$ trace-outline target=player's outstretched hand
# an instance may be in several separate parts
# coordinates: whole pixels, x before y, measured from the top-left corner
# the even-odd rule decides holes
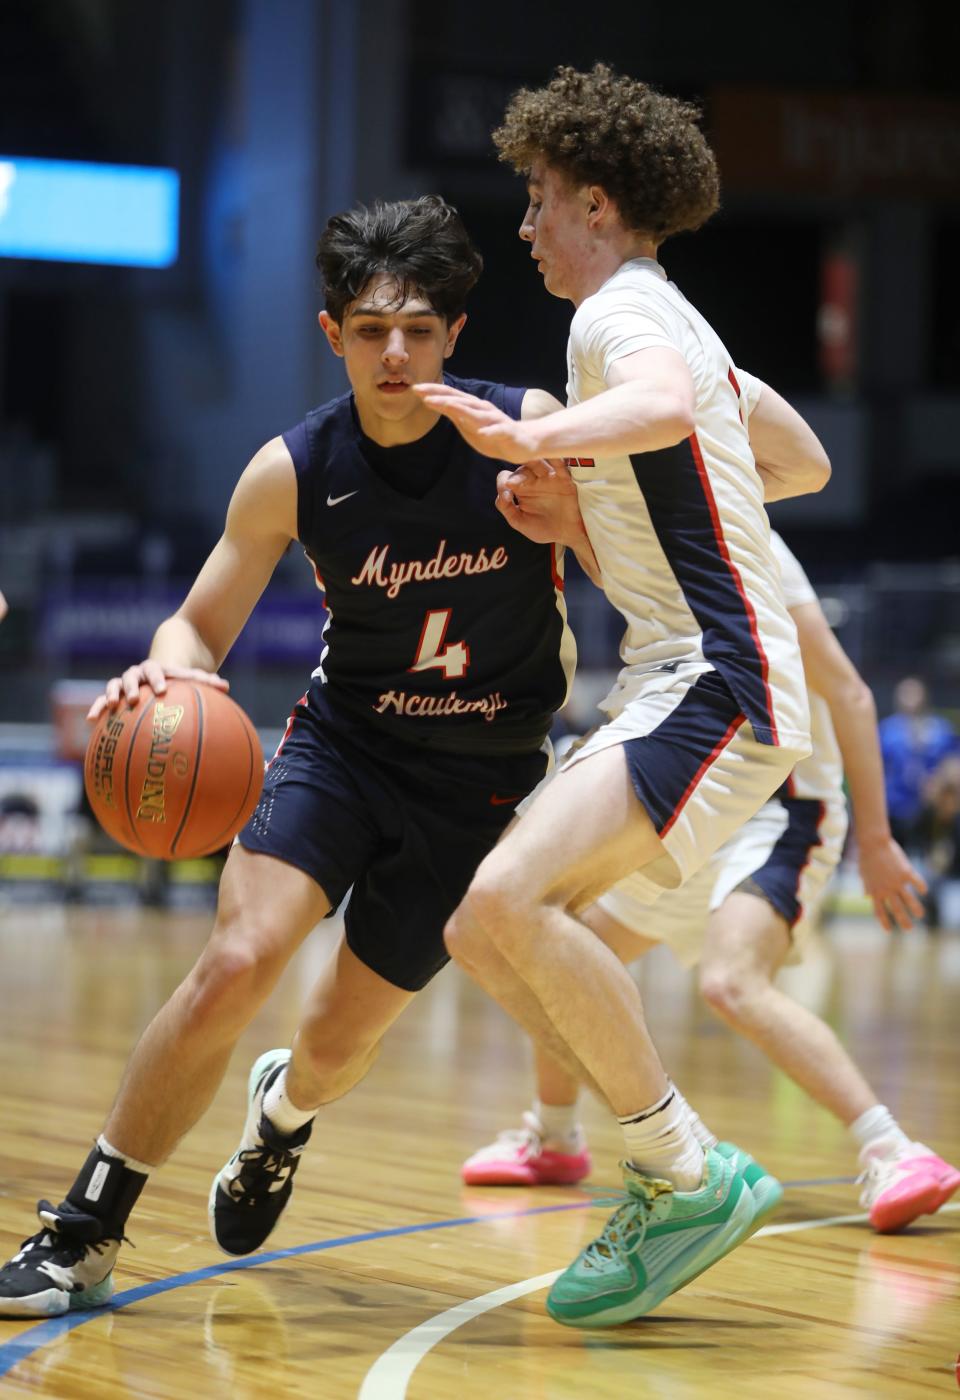
[[[577,549],[585,542],[586,537],[578,502],[576,485],[562,461],[558,460],[534,459],[513,470],[498,473],[496,507],[512,527],[536,543],[560,543]]]
[[[451,420],[471,447],[483,455],[516,464],[524,463],[538,454],[533,427],[537,419],[526,422],[513,419],[490,402],[446,384],[427,382],[414,385],[413,389],[428,407]]]
[[[892,836],[859,849],[859,868],[865,890],[873,904],[876,915],[884,929],[889,932],[896,925],[903,930],[910,929],[915,921],[922,918],[924,911],[918,895],[926,893],[927,885],[921,874],[915,869],[903,850]]]
[[[107,682],[104,693],[95,700],[86,717],[88,721],[95,722],[105,709],[116,709],[123,697],[132,705],[137,703],[141,686],[146,683],[158,696],[166,692],[166,678],[190,680],[209,685],[224,691],[229,691],[229,683],[219,675],[196,668],[165,666],[154,660],[148,659],[127,668],[120,677],[113,677]]]

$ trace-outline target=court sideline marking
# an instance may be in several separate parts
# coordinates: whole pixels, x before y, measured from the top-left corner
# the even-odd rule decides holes
[[[430,1350],[462,1325],[495,1308],[550,1285],[563,1270],[555,1270],[498,1289],[465,1301],[427,1320],[400,1337],[381,1355],[367,1374],[356,1400],[405,1400],[409,1383],[417,1367]],[[807,1221],[793,1222],[762,1227],[752,1239],[832,1226],[866,1222],[869,1214],[859,1213]],[[939,1211],[960,1211],[960,1204],[942,1206]]]
[[[79,1310],[39,1322],[5,1343],[0,1343],[0,1378],[45,1345],[55,1342],[64,1335],[103,1316],[160,1294],[235,1272],[330,1249],[428,1231],[485,1223],[490,1220],[533,1217],[540,1214],[596,1208],[610,1192],[602,1192],[597,1196],[575,1202],[492,1212],[483,1215],[417,1223],[384,1230],[359,1233],[239,1258],[226,1259],[199,1269],[175,1275],[117,1293],[107,1305],[86,1311]],[[815,1178],[802,1181],[783,1182],[785,1187],[827,1185],[849,1181],[853,1178]]]
[[[74,1311],[42,1321],[0,1346],[0,1378],[36,1351],[79,1327],[148,1298],[234,1272],[348,1245],[501,1219],[519,1218],[541,1214],[591,1208],[597,1204],[596,1200],[588,1199],[569,1203],[499,1211],[483,1215],[425,1222],[333,1238],[255,1255],[226,1259],[206,1267],[174,1275],[115,1294],[109,1303],[95,1309]]]

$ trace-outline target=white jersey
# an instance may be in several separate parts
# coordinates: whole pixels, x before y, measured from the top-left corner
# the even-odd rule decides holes
[[[677,349],[690,369],[696,391],[695,432],[677,446],[657,451],[567,462],[577,485],[581,513],[602,574],[605,593],[627,622],[619,683],[600,707],[615,716],[636,694],[670,684],[675,676],[716,670],[730,688],[760,743],[805,748],[809,731],[807,703],[794,625],[782,601],[763,497],[740,406],[740,389],[730,358],[715,332],[666,277],[656,260],[638,259],[626,263],[578,308],[572,322],[568,351],[568,404],[583,402],[608,389],[610,367],[620,358],[649,347]]]
[[[815,691],[809,690],[812,754],[796,765],[788,782],[788,795],[843,803],[843,768],[842,759],[827,701]],[[817,600],[815,592],[799,562],[776,532],[771,532],[771,540],[780,571],[784,601],[787,608],[791,609]]]

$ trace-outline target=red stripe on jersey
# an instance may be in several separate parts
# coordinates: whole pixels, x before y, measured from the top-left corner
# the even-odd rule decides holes
[[[741,712],[733,719],[722,737],[711,752],[704,760],[692,778],[668,821],[658,832],[659,838],[665,837],[675,823],[704,774],[731,740],[740,726],[745,722],[746,716]]]
[[[559,567],[556,543],[550,544],[550,561],[552,578],[555,589],[560,593],[564,593],[565,589],[565,581],[559,570]]]
[[[755,610],[743,587],[739,572],[731,558],[724,538],[719,514],[695,431],[689,438],[696,468],[710,513],[718,549],[728,568],[743,603],[751,634],[761,666],[761,677],[763,682],[771,733],[774,746],[780,745],[769,682],[769,664],[759,636]]]
[[[743,410],[741,389],[734,373],[732,365],[728,369],[728,378],[737,396],[738,402],[738,411],[741,422],[745,422]]]
[[[292,730],[296,717],[296,706],[294,711],[290,714],[283,734],[276,750],[266,766],[267,770],[279,756]],[[308,706],[308,697],[306,692],[297,703],[297,706]]]

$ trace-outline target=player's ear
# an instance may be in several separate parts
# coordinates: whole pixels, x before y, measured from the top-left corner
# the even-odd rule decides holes
[[[588,223],[592,226],[604,218],[610,209],[610,200],[605,190],[601,186],[593,185],[588,188],[587,195],[587,213]]]
[[[452,322],[448,323],[447,332],[447,338],[444,349],[444,358],[449,358],[452,354],[457,340],[461,331],[467,320],[467,316],[464,312],[459,318]]]
[[[318,316],[319,323],[334,353],[340,357],[344,356],[341,327],[330,315],[327,311],[321,311]]]

